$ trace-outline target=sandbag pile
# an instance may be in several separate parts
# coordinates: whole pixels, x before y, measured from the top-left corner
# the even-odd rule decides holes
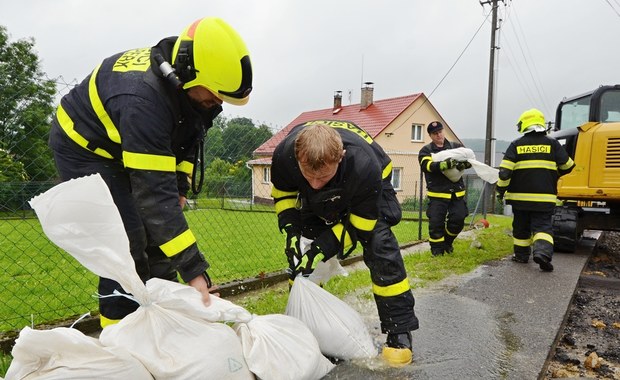
[[[95,274],[117,281],[139,305],[138,309],[115,324],[105,328],[98,339],[87,337],[77,330],[60,328],[47,331],[22,330],[13,350],[13,359],[5,380],[22,379],[81,379],[86,378],[109,379],[129,378],[182,379],[265,379],[320,379],[333,368],[333,364],[321,354],[318,343],[305,324],[285,315],[256,316],[228,301],[212,296],[210,305],[206,308],[199,292],[192,287],[160,279],[152,279],[143,284],[135,270],[129,249],[129,243],[118,212],[107,187],[98,174],[63,183],[32,199],[30,203],[40,220],[45,233],[55,244],[64,249]],[[221,322],[233,322],[233,327]]]

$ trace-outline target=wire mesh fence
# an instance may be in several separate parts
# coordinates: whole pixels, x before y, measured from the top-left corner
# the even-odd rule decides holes
[[[0,120],[3,136],[0,159],[3,166],[0,177],[0,334],[20,329],[26,325],[48,325],[75,318],[87,312],[97,312],[98,303],[94,295],[97,290],[97,278],[68,254],[48,240],[28,203],[32,197],[45,191],[59,183],[51,153],[47,147],[47,137],[40,127],[34,128],[16,112],[12,118]],[[190,194],[184,213],[201,249],[212,266],[208,273],[216,283],[260,277],[266,274],[281,271],[287,266],[283,253],[284,238],[278,230],[274,208],[265,189],[269,188],[268,170],[252,170],[252,152],[278,129],[264,124],[257,125],[248,118],[220,118],[209,131],[205,143],[205,170],[203,190],[198,194]],[[416,151],[411,153],[406,160],[399,163],[401,170],[399,181],[409,181],[412,188],[420,187],[419,175],[407,175],[407,168],[416,168],[411,173],[419,173]],[[476,209],[483,183],[474,176],[468,176],[466,181],[469,191],[468,206],[471,212]],[[419,214],[419,193],[401,199],[406,217],[414,221]],[[418,239],[417,228],[404,226],[397,234],[402,244]],[[72,86],[61,81],[57,86],[56,100],[61,98]],[[44,120],[49,125],[49,114]],[[5,165],[2,159],[11,161]]]

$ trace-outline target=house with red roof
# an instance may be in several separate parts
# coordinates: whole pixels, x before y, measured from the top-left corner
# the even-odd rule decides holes
[[[334,93],[333,107],[303,112],[253,152],[253,159],[247,163],[252,170],[252,194],[255,202],[272,202],[270,180],[271,158],[276,147],[294,126],[313,120],[339,120],[352,122],[364,129],[384,150],[391,157],[393,164],[393,172],[392,181],[400,202],[419,197],[420,191],[424,194],[426,190],[421,181],[421,173],[418,161],[418,152],[423,146],[431,141],[425,127],[431,122],[437,120],[444,125],[446,139],[462,143],[439,113],[423,93],[417,93],[405,96],[373,101],[373,82],[366,82],[361,92],[360,104],[342,105],[342,94],[339,90]]]

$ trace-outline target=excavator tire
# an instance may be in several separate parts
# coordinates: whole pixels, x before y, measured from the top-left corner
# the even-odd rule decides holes
[[[579,213],[579,208],[567,206],[560,206],[555,209],[553,217],[554,249],[557,252],[573,253],[575,251],[577,243],[579,239],[578,221]]]

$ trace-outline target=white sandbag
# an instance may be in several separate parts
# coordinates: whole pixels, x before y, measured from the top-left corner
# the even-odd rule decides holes
[[[370,358],[376,356],[377,352],[367,328],[358,312],[341,300],[316,284],[299,275],[295,280],[290,292],[285,314],[297,318],[306,324],[316,338],[322,353],[328,356],[341,359],[349,359]]]
[[[127,351],[119,347],[111,348],[105,347],[96,339],[85,335],[78,330],[70,328],[56,328],[49,330],[36,330],[26,327],[21,330],[12,350],[13,359],[6,374],[6,380],[58,380],[81,379],[104,379],[115,380],[119,379],[152,380],[153,378],[145,366]]]
[[[242,343],[245,359],[252,373],[262,380],[318,380],[325,376],[334,366],[329,360],[322,355],[317,341],[313,334],[303,322],[290,316],[279,314],[270,314],[261,316],[255,315],[253,319],[246,323],[238,323],[233,326]]]
[[[471,149],[463,147],[443,150],[437,153],[431,153],[432,160],[436,162],[451,158],[461,162],[466,161],[470,163],[478,176],[485,181],[492,184],[498,181],[499,175],[499,170],[476,160],[474,152]],[[462,177],[463,171],[460,171],[455,168],[444,170],[443,172],[451,181],[456,182]]]
[[[41,222],[44,231],[52,241],[67,251],[95,274],[116,280],[139,305],[137,310],[124,318],[117,324],[106,327],[100,335],[100,341],[104,346],[125,348],[143,364],[156,379],[254,379],[244,360],[241,344],[233,329],[224,323],[213,323],[216,319],[231,317],[242,319],[245,310],[230,303],[219,303],[212,300],[211,310],[202,303],[200,292],[188,286],[160,279],[152,279],[143,284],[135,270],[135,266],[130,254],[128,241],[120,216],[107,187],[98,174],[65,182],[34,198],[30,202]]]

